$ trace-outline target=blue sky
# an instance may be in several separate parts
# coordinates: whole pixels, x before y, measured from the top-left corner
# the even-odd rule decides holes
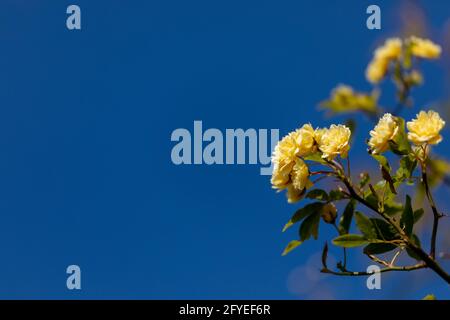
[[[260,176],[257,165],[211,166],[175,166],[171,161],[171,132],[177,128],[193,129],[193,120],[202,120],[205,128],[279,128],[283,134],[306,122],[322,127],[345,118],[327,118],[315,108],[337,83],[348,83],[362,90],[371,90],[364,78],[364,70],[374,48],[386,37],[400,34],[403,1],[376,1],[382,9],[382,30],[370,31],[365,26],[367,1],[129,1],[4,1],[0,5],[0,36],[3,43],[0,56],[0,298],[163,298],[348,299],[391,299],[420,298],[431,292],[442,298],[449,298],[448,286],[428,271],[383,276],[383,290],[367,291],[364,278],[336,278],[319,274],[321,249],[324,239],[334,236],[330,227],[321,227],[321,240],[307,243],[286,257],[279,255],[287,242],[296,237],[295,229],[282,235],[281,228],[298,206],[288,205],[283,196],[273,193],[267,176]],[[424,105],[446,98],[445,62],[424,65],[426,85],[415,92],[415,104]],[[420,1],[428,22],[428,34],[439,41],[450,11],[450,3],[443,1]],[[365,166],[364,140],[372,124],[360,117],[360,131],[351,155],[358,169]],[[80,5],[82,13],[82,31],[70,31],[65,28],[66,8],[70,4]],[[80,265],[82,272],[82,291],[67,291],[65,268],[71,264]],[[368,261],[358,259],[356,249],[352,254],[356,269],[366,266]],[[446,140],[435,150],[445,156],[450,149]],[[392,104],[388,88],[381,103]],[[448,190],[439,191],[442,207]],[[440,244],[448,248],[448,238]]]

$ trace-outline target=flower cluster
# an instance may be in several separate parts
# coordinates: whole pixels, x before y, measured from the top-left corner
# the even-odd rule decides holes
[[[375,50],[373,58],[366,70],[366,77],[369,82],[376,84],[382,80],[388,72],[391,62],[397,62],[406,57],[407,56],[412,56],[424,59],[434,59],[439,58],[441,51],[441,47],[430,40],[418,38],[413,36],[403,41],[398,38],[387,39],[384,45]]]
[[[407,122],[407,127],[408,131],[407,138],[412,143],[417,146],[438,144],[442,139],[440,132],[445,125],[445,121],[440,116],[437,112],[431,110],[427,112],[422,111],[415,117],[417,118]],[[371,137],[368,142],[370,149],[373,154],[380,154],[388,150],[389,146],[389,142],[394,141],[402,128],[399,127],[400,125],[399,119],[386,112],[375,127],[370,133]]]
[[[281,140],[276,146],[272,157],[273,167],[273,171],[271,181],[273,188],[280,190],[287,190],[288,203],[293,203],[299,201],[302,197],[307,189],[311,187],[312,183],[309,178],[310,174],[308,166],[305,162],[305,158],[314,155],[318,155],[327,161],[331,161],[337,156],[346,157],[350,147],[349,143],[351,134],[350,129],[343,125],[333,125],[329,128],[319,128],[315,129],[309,124],[305,124],[299,129],[290,133]]]
[[[287,244],[282,255],[287,254],[311,238],[318,240],[320,223],[333,224],[338,235],[330,242],[335,246],[345,248],[364,247],[362,251],[369,258],[383,267],[382,272],[403,270],[407,271],[430,268],[450,284],[450,275],[441,268],[436,260],[438,223],[443,214],[439,211],[433,198],[432,188],[445,181],[450,171],[450,164],[442,159],[436,159],[431,151],[431,146],[440,143],[443,139],[441,132],[446,123],[438,113],[432,110],[419,112],[414,119],[408,121],[397,115],[405,107],[413,107],[413,101],[410,96],[414,87],[423,83],[423,76],[417,67],[419,59],[437,59],[441,53],[441,47],[429,40],[411,36],[404,40],[397,38],[388,39],[375,53],[366,70],[366,78],[375,85],[388,76],[396,88],[396,107],[388,114],[378,103],[382,88],[375,86],[370,93],[359,92],[346,85],[338,85],[331,93],[328,99],[321,102],[319,106],[334,113],[361,111],[372,120],[378,119],[377,125],[369,132],[368,146],[370,155],[378,164],[379,174],[374,175],[370,172],[360,172],[359,176],[351,174],[350,160],[342,161],[338,157],[347,159],[350,147],[351,130],[343,125],[332,125],[328,128],[313,128],[309,123],[283,137],[276,147],[272,158],[273,168],[271,183],[274,189],[287,191],[288,202],[292,203],[307,197],[308,203],[298,209],[283,228],[283,232],[292,226],[298,225],[298,237]],[[425,207],[416,208],[426,198],[433,214],[432,235],[428,253],[420,245],[421,240],[413,229],[425,212]],[[347,251],[343,249],[343,256],[334,269],[327,264],[328,239],[323,246],[321,272],[338,275],[351,276],[367,275],[367,271],[355,271],[347,265]],[[405,254],[419,262],[406,266],[396,266],[395,261],[400,254]],[[404,185],[415,185],[420,188],[415,196],[407,194]],[[388,260],[377,255],[386,255],[393,251],[393,258]],[[328,178],[334,182],[329,184],[317,183]],[[396,156],[388,157],[382,153],[392,152]],[[343,202],[347,204],[341,208],[334,204]],[[356,122],[350,119],[347,123],[354,127]],[[396,161],[395,169],[391,164]],[[309,165],[315,170],[310,171]]]

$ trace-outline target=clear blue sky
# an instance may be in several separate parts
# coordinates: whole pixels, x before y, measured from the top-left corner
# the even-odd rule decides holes
[[[273,192],[267,176],[259,176],[259,166],[176,166],[172,164],[170,133],[177,128],[192,129],[194,120],[202,120],[205,128],[279,128],[283,134],[305,122],[320,126],[339,120],[326,118],[315,108],[336,83],[344,82],[369,91],[363,72],[375,46],[386,37],[398,34],[401,25],[399,9],[401,1],[376,1],[382,8],[382,31],[370,31],[365,27],[366,7],[374,1],[188,1],[172,0],[132,1],[47,1],[3,0],[0,5],[0,279],[0,298],[222,298],[309,299],[318,298],[359,299],[420,298],[431,292],[442,298],[449,298],[449,287],[428,271],[383,276],[382,291],[367,291],[364,278],[357,279],[326,277],[318,273],[323,240],[332,236],[332,229],[321,226],[321,240],[307,243],[285,258],[280,255],[285,244],[296,236],[295,230],[282,234],[281,229],[296,207],[286,203],[284,197]],[[416,103],[423,104],[446,98],[442,63],[426,66],[427,85],[416,92]],[[438,41],[450,12],[449,1],[421,1],[430,25],[430,35]],[[66,6],[77,3],[82,9],[82,31],[68,31],[65,26]],[[82,291],[67,291],[65,268],[71,264],[80,265],[82,272]],[[362,118],[361,130],[352,153],[356,165],[364,168],[364,140],[371,124]],[[356,269],[364,268],[369,261],[357,259],[357,248],[352,259]],[[437,150],[444,156],[450,151],[450,139],[446,139]],[[442,199],[449,191],[443,190],[440,203],[448,206]],[[440,245],[449,249],[449,238]]]

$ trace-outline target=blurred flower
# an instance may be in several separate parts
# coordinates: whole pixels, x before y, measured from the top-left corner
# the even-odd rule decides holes
[[[331,125],[330,129],[318,129],[319,135],[319,150],[323,153],[322,157],[328,160],[332,160],[339,154],[342,158],[346,158],[350,147],[349,143],[351,132],[349,128],[343,125]]]
[[[419,38],[414,36],[413,36],[409,39],[411,46],[411,53],[415,56],[422,58],[431,59],[435,59],[440,57],[441,51],[442,51],[440,46],[432,42],[431,40]]]
[[[374,84],[378,83],[383,79],[387,72],[389,64],[389,62],[385,60],[373,60],[368,66],[366,70],[366,77],[368,81]]]
[[[389,60],[398,59],[401,57],[402,51],[402,40],[399,38],[391,38],[386,40],[384,45],[376,49],[374,55],[374,59],[377,60]]]
[[[370,148],[374,154],[379,154],[384,152],[388,149],[389,145],[389,141],[394,139],[394,138],[398,132],[398,125],[396,119],[389,113],[385,113],[373,130],[370,131],[370,135],[371,137],[368,142]]]
[[[409,74],[405,76],[405,83],[406,81],[409,85],[414,86],[421,85],[423,82],[423,77],[422,75],[419,71],[415,70],[414,70],[409,73]]]
[[[398,60],[401,56],[402,52],[402,41],[398,38],[390,38],[392,39],[387,39],[383,46],[380,47],[375,50],[373,59],[369,64],[366,70],[366,77],[368,81],[375,84],[379,82],[383,79],[387,72],[389,67],[389,63],[394,60]]]
[[[438,144],[442,139],[440,132],[445,125],[445,123],[437,112],[431,110],[427,112],[423,111],[417,114],[417,118],[407,123],[408,133],[408,139],[416,145],[420,145],[425,143],[432,144]]]
[[[324,101],[320,103],[320,106],[329,109],[334,112],[345,112],[361,110],[371,112],[375,112],[377,107],[378,93],[374,92],[370,94],[355,92],[352,87],[345,85],[340,85],[332,90],[329,100]]]

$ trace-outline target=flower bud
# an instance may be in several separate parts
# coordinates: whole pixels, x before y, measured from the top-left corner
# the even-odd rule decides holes
[[[322,207],[321,216],[323,220],[327,223],[332,224],[334,224],[335,221],[337,216],[337,210],[334,204],[332,203],[327,203]]]

